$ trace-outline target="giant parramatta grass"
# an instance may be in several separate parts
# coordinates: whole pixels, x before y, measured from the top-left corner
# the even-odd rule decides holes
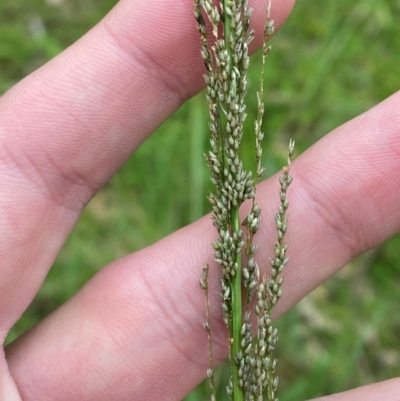
[[[274,254],[270,261],[270,274],[261,278],[255,256],[257,248],[254,237],[260,226],[261,210],[256,201],[257,183],[265,171],[261,164],[262,151],[261,142],[263,138],[262,121],[264,112],[263,95],[263,80],[265,60],[270,51],[267,42],[274,32],[274,23],[270,17],[271,3],[266,8],[267,19],[264,32],[262,69],[260,75],[260,87],[257,97],[258,110],[253,133],[243,133],[243,126],[246,116],[247,71],[249,66],[248,47],[254,36],[254,31],[250,27],[251,11],[246,0],[220,0],[217,5],[211,0],[194,0],[196,20],[201,42],[201,53],[205,66],[206,95],[209,107],[211,136],[210,140],[211,148],[205,157],[210,170],[214,191],[209,197],[212,208],[212,219],[219,236],[213,247],[215,251],[215,260],[221,268],[221,298],[224,322],[229,331],[229,353],[231,376],[226,392],[233,401],[245,401],[277,400],[276,395],[279,380],[276,374],[277,361],[273,354],[278,340],[277,331],[271,320],[272,311],[282,294],[283,277],[281,273],[288,261],[287,252],[288,246],[284,240],[287,229],[287,215],[288,201],[285,194],[293,178],[288,174],[295,143],[289,142],[288,164],[280,178],[280,206],[275,218],[277,237]],[[206,293],[207,320],[204,325],[208,335],[209,345],[210,367],[207,372],[212,392],[211,399],[216,400],[208,290],[209,264],[204,269],[200,284]],[[247,134],[254,135],[255,151],[255,165],[253,170],[245,171],[240,155],[241,138]],[[251,315],[254,311],[257,320],[256,339],[252,339]],[[239,209],[246,202],[250,202],[250,211],[242,221]],[[210,21],[211,33],[207,29],[206,19]]]

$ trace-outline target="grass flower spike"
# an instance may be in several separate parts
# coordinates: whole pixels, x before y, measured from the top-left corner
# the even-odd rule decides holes
[[[281,187],[280,195],[281,203],[276,218],[278,237],[275,249],[275,255],[271,260],[271,276],[260,280],[259,269],[255,257],[257,247],[254,241],[254,236],[259,228],[261,211],[256,201],[257,184],[264,170],[261,164],[262,152],[261,143],[264,135],[261,129],[264,110],[263,99],[263,75],[265,59],[271,49],[266,44],[274,31],[274,25],[270,17],[271,3],[267,7],[267,20],[264,31],[263,59],[259,91],[257,95],[258,112],[254,125],[255,145],[255,171],[245,171],[240,155],[240,148],[246,116],[247,72],[249,65],[248,47],[254,36],[254,31],[250,29],[251,10],[246,0],[224,0],[215,5],[212,0],[194,0],[195,16],[202,46],[201,53],[206,69],[205,78],[210,117],[211,149],[205,157],[211,172],[211,180],[215,188],[209,199],[212,206],[212,220],[218,232],[218,241],[213,244],[216,262],[221,266],[221,298],[224,321],[229,331],[229,352],[231,367],[231,376],[227,391],[233,401],[262,401],[265,394],[270,401],[274,400],[278,382],[275,372],[277,362],[273,355],[277,340],[277,329],[272,326],[271,314],[282,293],[283,276],[280,275],[288,260],[286,253],[287,249],[284,239],[287,227],[286,213],[288,205],[286,191],[292,180],[287,166],[280,179]],[[212,401],[216,398],[214,385],[209,306],[207,281],[209,269],[207,264],[200,285],[206,291],[207,305],[207,320],[204,325],[208,334],[211,366],[207,373],[212,389]],[[251,314],[253,297],[255,299],[255,313],[257,320],[257,339],[252,341]],[[242,221],[239,208],[246,202],[250,202],[250,212]],[[293,151],[293,142],[289,144],[289,166]],[[211,26],[211,33],[207,31],[206,22],[207,18]]]

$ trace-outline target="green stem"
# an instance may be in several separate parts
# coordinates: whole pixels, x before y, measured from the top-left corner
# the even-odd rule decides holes
[[[232,280],[231,286],[232,300],[232,328],[231,337],[232,341],[231,348],[231,363],[232,373],[233,395],[233,401],[244,401],[243,389],[239,387],[239,373],[238,375],[239,368],[235,362],[235,357],[241,349],[241,338],[242,316],[242,298],[241,265],[241,253],[236,256],[237,269],[236,273]],[[233,232],[238,232],[240,228],[240,217],[238,208],[234,208],[231,212],[231,223]]]
[[[230,354],[230,359],[232,374],[233,397],[233,401],[244,401],[244,394],[243,390],[239,385],[239,368],[235,362],[235,357],[241,349],[242,306],[242,277],[241,254],[239,253],[236,257],[237,270],[235,275],[232,279],[231,285],[232,307],[231,341]],[[224,34],[225,44],[230,60],[230,65],[232,69],[232,50],[229,42],[229,38],[231,34],[231,25],[226,10],[229,7],[227,3],[233,0],[223,0],[224,16]],[[232,207],[230,214],[232,234],[239,231],[240,227],[239,205],[235,207]]]

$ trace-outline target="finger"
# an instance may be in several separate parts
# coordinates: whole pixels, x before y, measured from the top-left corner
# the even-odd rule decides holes
[[[0,99],[0,251],[1,259],[0,304],[0,332],[6,332],[31,300],[81,210],[96,190],[118,169],[137,146],[170,114],[185,100],[201,89],[204,66],[200,56],[200,47],[194,19],[192,2],[128,0],[119,2],[115,9],[95,28],[69,49],[17,85]],[[273,15],[279,26],[289,12],[294,0],[275,1]],[[254,19],[255,29],[260,28],[265,15],[265,0],[253,1],[257,12]]]
[[[328,396],[315,399],[315,401],[372,401],[381,400],[400,401],[400,379],[393,379],[361,387],[344,392]]]
[[[7,354],[10,368],[22,395],[28,394],[35,399],[49,399],[63,401],[71,399],[88,400],[145,400],[150,399],[179,400],[203,378],[208,362],[207,339],[201,323],[205,318],[204,294],[197,285],[204,264],[213,260],[211,242],[216,236],[209,218],[205,217],[148,248],[117,261],[104,269],[65,305],[10,347]],[[400,91],[370,111],[332,132],[295,161],[292,167],[294,182],[287,195],[291,201],[288,238],[290,262],[286,269],[283,296],[276,308],[277,315],[281,314],[324,280],[342,267],[349,259],[384,240],[400,229],[400,178],[398,173],[400,166]],[[260,184],[259,197],[264,223],[255,240],[261,245],[257,255],[259,263],[265,271],[276,235],[273,215],[278,206],[278,183],[276,177]],[[227,355],[227,334],[221,322],[218,268],[214,265],[210,288],[215,363]],[[76,377],[79,368],[86,373]]]

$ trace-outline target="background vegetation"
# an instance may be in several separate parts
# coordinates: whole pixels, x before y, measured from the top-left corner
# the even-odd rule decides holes
[[[274,173],[282,165],[289,136],[297,140],[297,152],[303,150],[334,128],[368,109],[399,89],[400,39],[398,24],[400,17],[400,3],[393,0],[339,0],[333,1],[299,0],[290,18],[273,40],[273,51],[268,60],[266,87],[267,117],[266,121],[265,164],[269,173]],[[203,151],[208,145],[206,107],[202,97],[196,97],[182,107],[147,141],[87,207],[32,305],[10,333],[9,342],[70,297],[99,269],[111,260],[144,247],[197,218],[209,210],[205,195],[209,187],[207,170],[202,158]],[[400,303],[400,236],[397,235],[378,248],[359,257],[337,275],[315,291],[279,320],[280,336],[279,354],[281,386],[281,401],[307,399],[400,375],[400,316],[398,312]],[[2,0],[0,4],[0,93],[4,92],[15,83],[79,38],[107,13],[117,0]],[[185,399],[191,401],[208,399],[203,385]],[[255,57],[250,81],[250,93],[254,93],[257,83],[257,61]],[[250,117],[256,112],[255,96],[249,111]]]

